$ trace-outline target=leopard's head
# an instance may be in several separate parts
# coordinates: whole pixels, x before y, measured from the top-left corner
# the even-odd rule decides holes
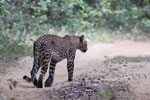
[[[80,40],[79,44],[79,48],[78,49],[82,52],[86,52],[87,50],[87,42],[84,37],[84,35],[81,35],[79,38],[79,42]]]

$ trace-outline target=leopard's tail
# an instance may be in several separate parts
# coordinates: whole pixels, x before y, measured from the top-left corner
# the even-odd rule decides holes
[[[36,75],[40,67],[40,56],[39,58],[40,53],[40,49],[39,49],[41,45],[40,45],[39,41],[35,41],[34,44],[33,48],[34,56],[34,61],[32,69],[30,73],[31,74],[31,78],[25,75],[24,74],[23,79],[27,80],[26,81],[31,83],[32,81],[33,83],[36,87],[37,83]]]
[[[24,74],[23,79],[30,83],[33,82],[34,86],[37,86],[37,79],[32,80],[34,79],[29,77],[25,75]]]
[[[24,74],[23,79],[26,80],[28,82],[32,82],[31,78],[25,75]]]

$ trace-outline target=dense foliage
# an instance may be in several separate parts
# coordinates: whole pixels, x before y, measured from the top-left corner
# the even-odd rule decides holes
[[[0,55],[1,59],[7,56],[5,55],[10,55],[15,53],[19,51],[23,55],[29,47],[26,42],[27,36],[46,33],[49,29],[53,28],[56,30],[61,30],[62,28],[72,34],[75,33],[83,33],[89,30],[105,29],[111,31],[120,31],[129,32],[135,29],[143,32],[150,33],[150,0],[0,0]]]

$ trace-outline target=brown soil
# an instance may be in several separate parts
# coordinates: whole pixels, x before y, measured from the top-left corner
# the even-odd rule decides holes
[[[55,74],[55,79],[53,84],[50,88],[46,88],[40,89],[36,88],[30,83],[28,83],[22,79],[23,75],[30,75],[30,71],[32,67],[33,62],[33,58],[29,57],[24,57],[15,62],[12,63],[0,62],[0,97],[8,99],[13,98],[15,98],[15,100],[50,100],[49,96],[47,92],[54,89],[59,87],[63,84],[65,83],[70,84],[67,80],[66,60],[63,61],[57,64]],[[106,67],[107,68],[103,67],[102,63],[105,59],[121,55],[124,56],[149,56],[150,54],[150,42],[120,41],[116,41],[116,42],[109,44],[99,43],[95,45],[89,47],[88,51],[84,54],[79,51],[77,51],[75,62],[74,78],[75,77],[79,77],[82,73],[88,74],[95,69],[96,70],[98,69],[99,72],[104,71],[109,71],[111,67],[110,68]],[[149,62],[143,62],[137,63],[131,62],[133,63],[128,63],[127,67],[122,68],[120,64],[113,63],[109,64],[112,66],[116,66],[120,69],[117,74],[120,75],[126,75],[124,74],[119,74],[122,73],[128,72],[126,74],[132,77],[127,77],[132,79],[128,82],[131,84],[132,92],[137,98],[136,100],[149,100],[150,96],[150,89],[149,91],[150,85],[149,86],[150,80],[150,72],[149,68],[150,64]],[[9,87],[12,83],[11,84],[10,79],[12,80],[16,80],[17,82],[17,86],[11,90]],[[140,78],[135,78],[137,77],[142,77]],[[123,76],[118,76],[121,77],[125,77]]]

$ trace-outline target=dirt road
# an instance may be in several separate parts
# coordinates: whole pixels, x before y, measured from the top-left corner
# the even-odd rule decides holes
[[[52,86],[53,87],[48,88],[40,89],[35,88],[32,84],[26,82],[22,79],[23,75],[30,75],[30,73],[29,73],[32,67],[33,62],[33,58],[29,57],[24,57],[14,63],[8,63],[0,62],[0,96],[4,98],[11,98],[15,97],[16,100],[48,100],[48,95],[47,95],[44,93],[50,89],[53,89],[54,86],[58,85],[58,83],[66,81],[67,83],[67,75],[66,60],[63,61],[57,64],[55,74],[54,82]],[[82,53],[79,51],[77,51],[75,62],[75,64],[74,77],[78,76],[82,73],[84,73],[92,70],[98,67],[101,67],[101,63],[105,60],[105,57],[112,57],[120,55],[125,56],[149,56],[150,54],[150,42],[124,41],[126,40],[122,41],[117,41],[113,43],[110,44],[98,43],[94,45],[89,47],[87,52],[86,53]],[[11,83],[12,82],[8,81],[10,79],[17,80],[17,87],[11,90],[10,91],[9,86]]]

